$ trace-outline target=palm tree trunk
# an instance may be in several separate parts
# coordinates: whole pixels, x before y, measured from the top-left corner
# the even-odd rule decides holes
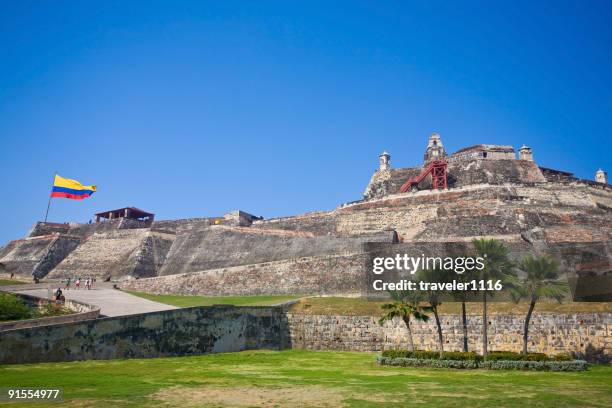
[[[488,328],[487,307],[487,295],[486,291],[483,291],[483,318],[482,325],[483,323],[482,332],[483,359],[485,360],[487,359],[488,349],[488,340],[487,336],[488,332]]]
[[[528,333],[530,320],[535,306],[536,302],[533,298],[530,303],[529,309],[527,313],[524,325],[523,342],[523,349],[522,353],[526,355],[527,354],[528,340]]]
[[[444,350],[443,347],[443,338],[440,320],[438,315],[437,306],[431,307],[434,314],[437,327],[438,334],[438,338],[439,350],[440,358],[442,358]]]
[[[467,326],[466,305],[465,300],[463,300],[462,303],[462,316],[463,336],[463,350],[464,352],[468,352],[468,337]]]
[[[415,347],[414,345],[412,333],[410,324],[410,320],[408,316],[407,316],[402,317],[402,318],[407,328],[408,333],[408,337],[410,349],[411,351],[415,351]]]

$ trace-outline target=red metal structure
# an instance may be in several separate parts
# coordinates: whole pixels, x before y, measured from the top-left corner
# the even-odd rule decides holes
[[[426,177],[431,174],[432,178],[432,189],[447,189],[447,163],[443,160],[433,160],[417,177],[411,177],[401,186],[400,191],[403,193],[418,188],[418,184]]]

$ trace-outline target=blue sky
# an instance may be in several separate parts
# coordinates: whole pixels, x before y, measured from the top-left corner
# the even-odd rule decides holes
[[[419,165],[429,133],[438,131],[449,152],[476,143],[531,145],[538,164],[570,171],[590,179],[599,166],[612,172],[610,149],[612,98],[612,5],[608,2],[431,2],[170,2],[18,1],[0,0],[0,109],[1,195],[0,243],[23,236],[34,222],[43,219],[53,172],[98,186],[98,193],[84,201],[57,199],[52,203],[49,221],[88,221],[94,212],[133,205],[155,213],[159,219],[221,215],[238,208],[267,218],[333,208],[340,204],[360,198],[384,148],[391,153],[393,167]]]

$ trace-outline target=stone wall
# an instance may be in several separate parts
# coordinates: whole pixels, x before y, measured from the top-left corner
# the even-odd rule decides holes
[[[356,252],[360,250],[361,245],[364,241],[387,242],[393,242],[393,232],[380,231],[376,234],[368,234],[363,237],[339,237],[330,235],[316,236],[308,232],[296,232],[292,230],[278,230],[231,227],[218,225],[202,229],[186,232],[179,234],[174,242],[160,271],[160,275],[170,275],[223,268],[244,265],[255,264],[307,257],[331,255],[339,253]]]
[[[447,168],[449,188],[455,188],[481,184],[501,185],[508,184],[523,184],[544,183],[548,181],[540,169],[535,163],[530,161],[506,159],[501,152],[502,156],[495,159],[476,158],[467,160],[451,161]],[[399,168],[386,171],[376,171],[365,190],[364,199],[380,198],[386,196],[399,193],[401,185],[406,182],[409,177],[415,176],[421,173],[422,168]],[[419,185],[419,190],[426,190],[432,186],[429,175]]]
[[[74,312],[72,314],[48,317],[11,321],[0,322],[0,331],[37,327],[51,325],[63,324],[82,321],[95,319],[99,317],[100,308],[96,306],[91,305],[73,300],[67,299],[62,306]],[[49,299],[23,294],[14,294],[26,302],[30,307],[35,308],[44,307],[53,301]]]
[[[151,278],[126,280],[120,283],[121,288],[159,294],[204,295],[217,296],[234,295],[283,294],[355,294],[360,292],[363,282],[363,269],[366,259],[364,253],[345,253],[333,255],[299,258],[196,272],[163,276]]]
[[[80,238],[72,236],[55,233],[50,235],[28,237],[24,239],[12,241],[0,251],[0,262],[3,266],[3,273],[14,273],[30,279],[32,276],[43,277],[58,264],[80,244]]]
[[[292,347],[317,350],[366,351],[379,351],[383,349],[408,349],[407,329],[402,321],[396,320],[380,326],[374,316],[344,316],[287,314]],[[612,358],[612,313],[581,313],[568,315],[554,314],[535,314],[530,322],[529,351],[551,354],[572,353],[594,360],[600,361]],[[489,350],[521,351],[524,316],[516,315],[489,315]],[[441,319],[446,351],[462,351],[463,335],[460,315],[442,315]],[[412,322],[413,339],[417,348],[425,350],[438,350],[437,328],[432,318],[428,323]],[[468,321],[469,350],[481,353],[482,317],[469,315]]]
[[[216,352],[232,352],[251,349],[281,349],[287,345],[288,334],[285,316],[280,308],[268,307],[248,307],[215,306],[172,310],[136,315],[99,319],[82,322],[0,332],[0,362],[13,364],[98,359],[141,358],[192,355]]]
[[[175,237],[174,235],[150,231],[147,227],[138,229],[120,229],[107,232],[96,233],[89,237],[75,250],[53,269],[49,276],[50,278],[83,277],[95,277],[99,279],[105,279],[109,277],[118,278],[128,276],[156,276]]]
[[[32,228],[28,234],[28,237],[34,237],[54,234],[55,233],[68,233],[70,226],[69,224],[65,223],[38,222],[37,222]]]

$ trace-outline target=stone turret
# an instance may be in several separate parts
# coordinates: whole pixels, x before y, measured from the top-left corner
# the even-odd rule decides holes
[[[439,160],[447,156],[446,155],[439,133],[433,132],[429,138],[428,146],[424,155],[424,164],[426,164],[433,160]]]
[[[596,182],[601,183],[608,184],[608,179],[607,172],[606,172],[601,169],[599,169],[595,174],[595,180]]]
[[[387,151],[382,151],[384,152],[379,155],[379,159],[380,165],[379,170],[382,171],[390,170],[390,160],[391,156],[390,155]]]
[[[526,146],[527,145],[522,145],[519,150],[519,159],[522,160],[529,161],[533,161],[533,157],[532,150],[531,148]]]

